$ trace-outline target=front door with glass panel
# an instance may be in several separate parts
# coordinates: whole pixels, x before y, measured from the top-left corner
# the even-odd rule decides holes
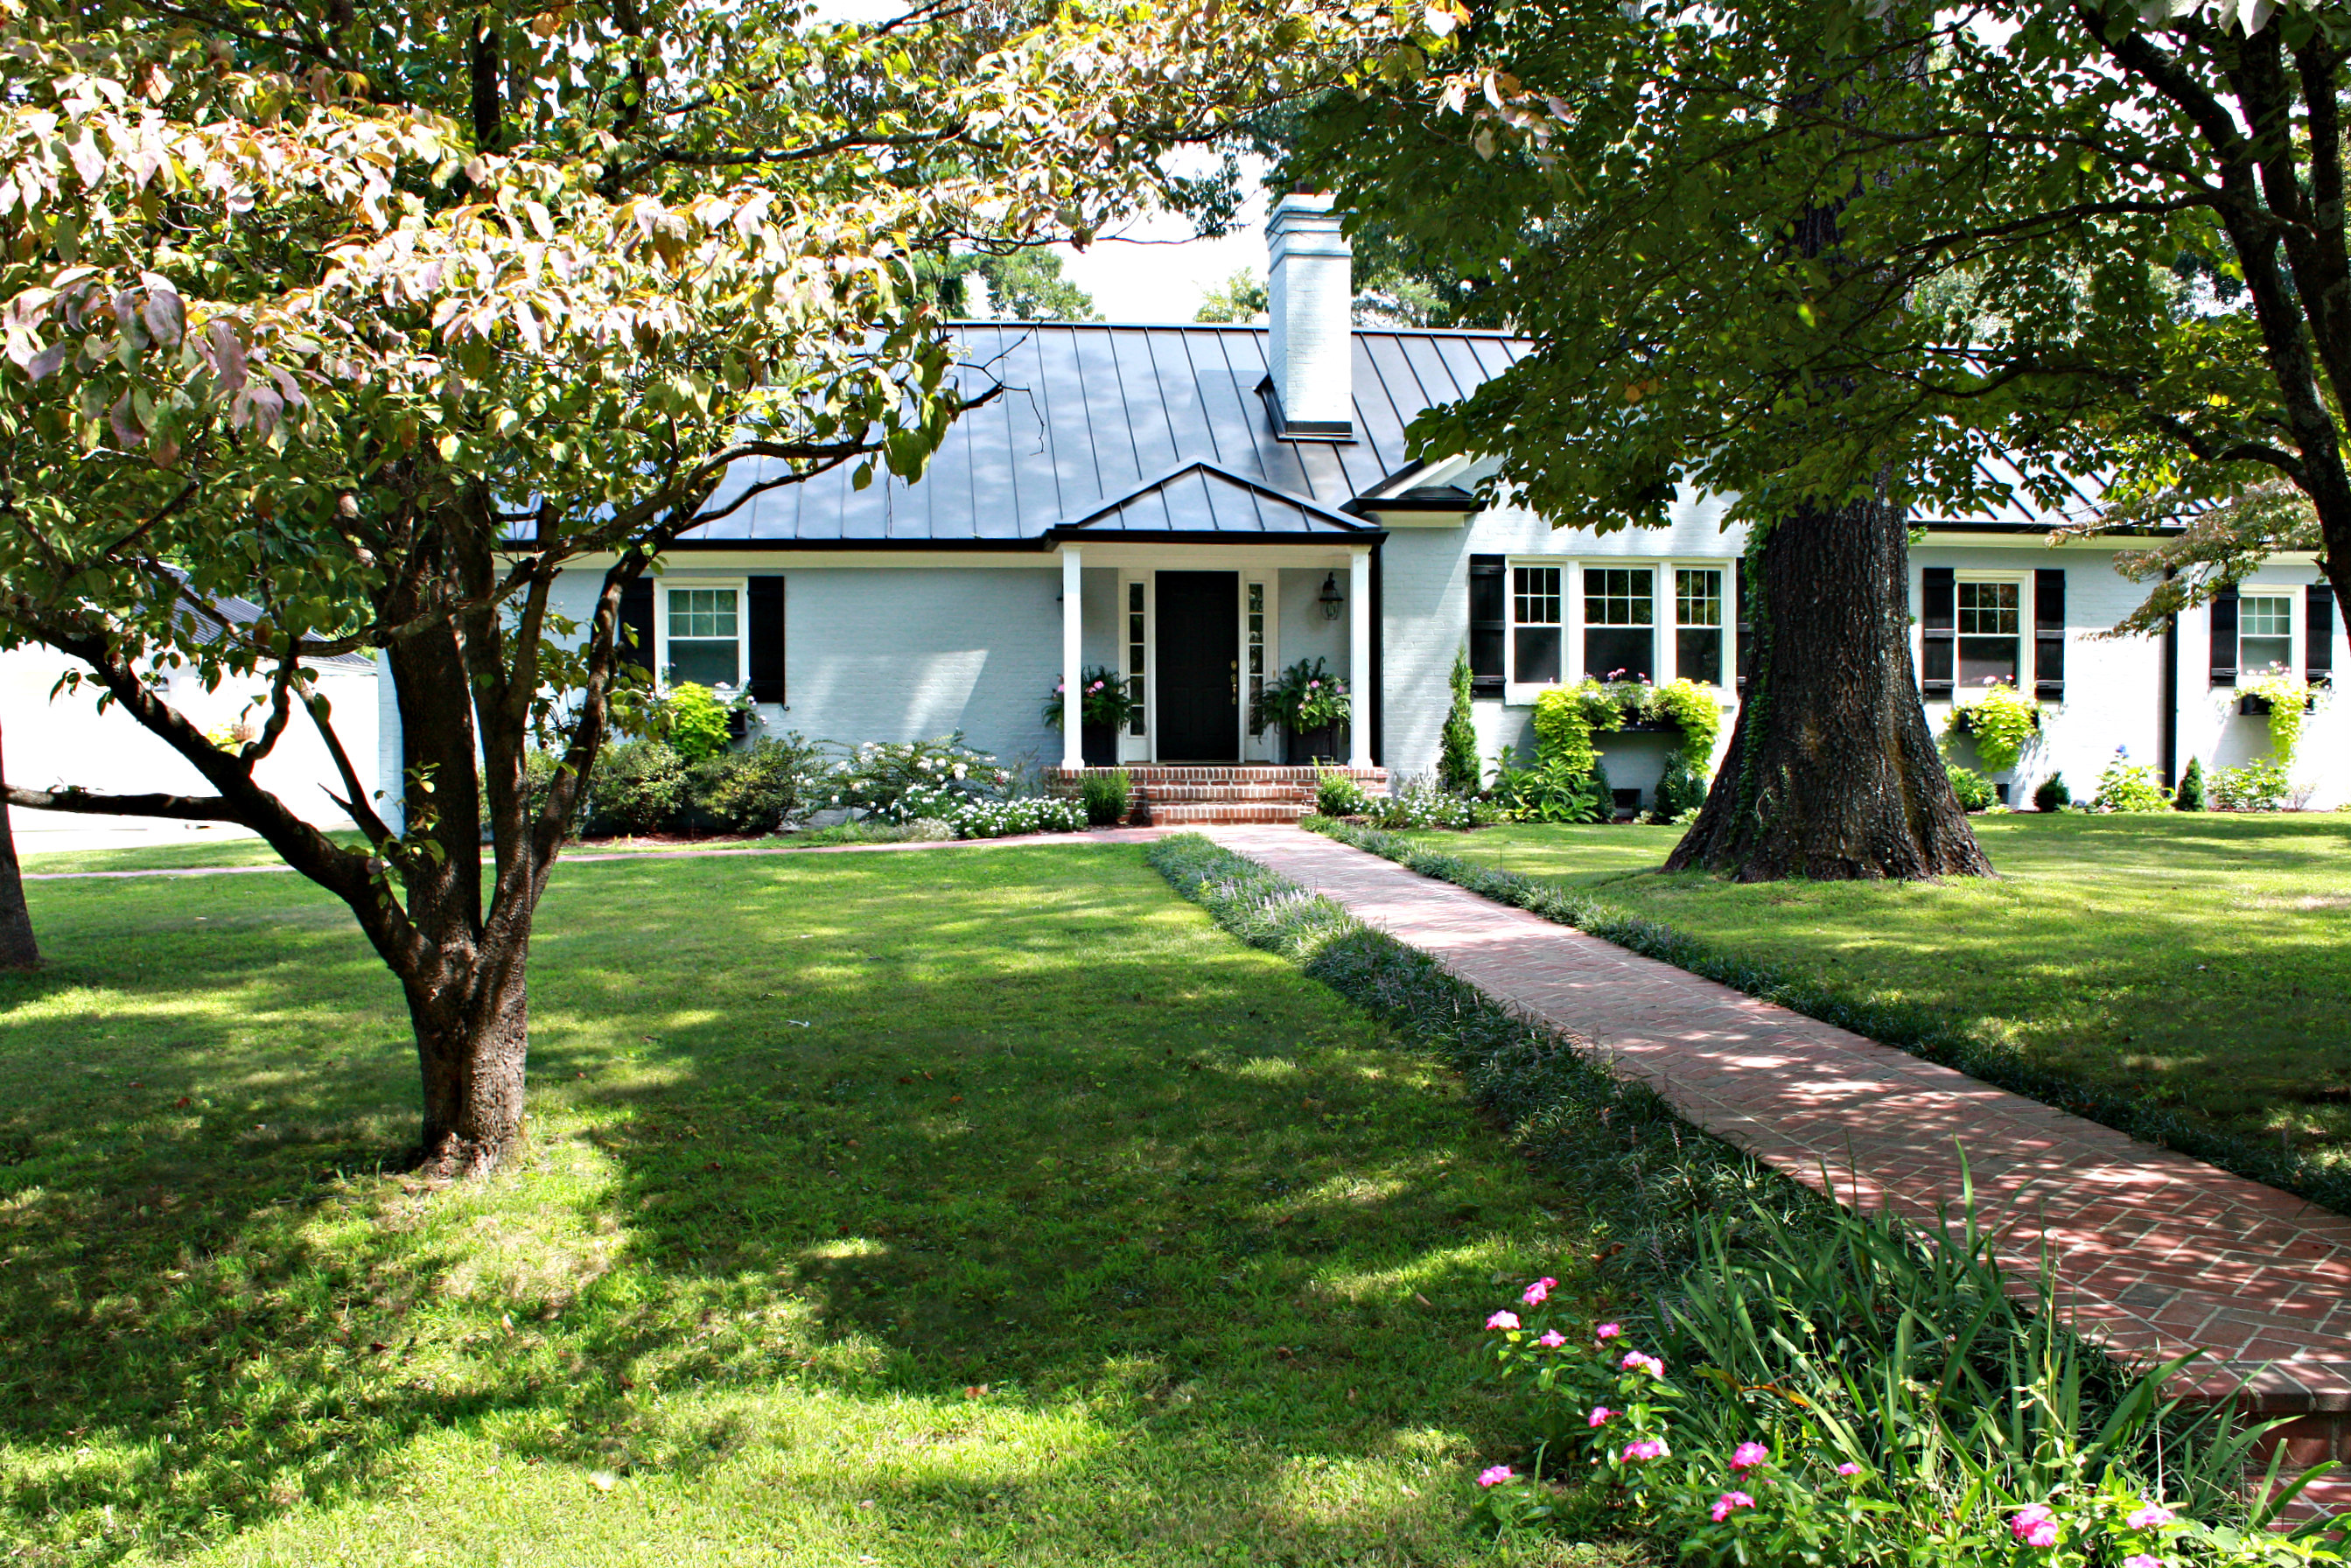
[[[1163,763],[1231,762],[1238,761],[1241,728],[1239,574],[1233,571],[1161,571],[1155,573],[1155,602],[1157,760]]]

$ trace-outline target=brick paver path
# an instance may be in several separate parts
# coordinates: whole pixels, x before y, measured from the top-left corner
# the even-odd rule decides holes
[[[2067,1304],[2083,1328],[2128,1357],[2168,1357],[2195,1346],[2210,1353],[2180,1394],[2211,1396],[2243,1387],[2254,1407],[2274,1413],[2351,1410],[2351,1221],[2283,1193],[2158,1147],[1313,834],[1280,827],[1207,828],[1213,840],[1342,904],[1362,920],[1432,956],[1490,997],[1606,1049],[1651,1082],[1688,1120],[1791,1176],[1852,1205],[1932,1222],[1937,1206],[1959,1207],[1963,1145],[1982,1223],[1999,1228],[2001,1262],[2022,1278],[2038,1269],[2044,1237]]]

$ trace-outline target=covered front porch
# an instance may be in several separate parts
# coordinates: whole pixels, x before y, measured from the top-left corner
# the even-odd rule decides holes
[[[1052,535],[1061,565],[1061,768],[1071,775],[1090,765],[1165,769],[1199,768],[1292,770],[1305,752],[1362,770],[1373,768],[1376,607],[1373,552],[1384,533],[1355,517],[1272,490],[1207,464],[1196,463]],[[1306,737],[1306,746],[1264,712],[1261,700],[1286,666],[1319,659],[1349,692],[1351,716],[1343,729]],[[1105,677],[1124,688],[1130,711],[1116,727],[1085,721],[1087,685]],[[1271,789],[1289,781],[1265,779],[1256,787]]]

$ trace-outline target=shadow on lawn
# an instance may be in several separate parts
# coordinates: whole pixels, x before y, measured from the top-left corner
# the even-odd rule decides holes
[[[1,1340],[12,1347],[0,1375],[0,1518],[37,1552],[85,1563],[248,1528],[308,1501],[371,1496],[404,1474],[420,1436],[471,1427],[524,1458],[672,1473],[717,1462],[749,1439],[739,1412],[681,1416],[659,1392],[822,1386],[852,1396],[1082,1409],[1133,1445],[1237,1444],[1275,1458],[1357,1457],[1486,1421],[1455,1328],[1487,1305],[1505,1231],[1542,1227],[1518,1168],[1462,1109],[1327,994],[1211,937],[1155,887],[1017,886],[1019,869],[1000,860],[910,904],[904,873],[881,866],[729,866],[681,888],[674,868],[600,867],[593,895],[558,901],[536,966],[534,1088],[546,1132],[529,1172],[461,1194],[417,1195],[371,1169],[407,1136],[414,1090],[395,992],[350,933],[286,912],[292,885],[163,896],[133,913],[94,897],[54,952],[106,935],[107,957],[0,985],[0,1163]],[[904,1481],[908,1505],[953,1516],[1000,1482]],[[74,1045],[61,1006],[106,1009],[79,1062],[27,1061]],[[185,936],[183,906],[276,936]],[[685,902],[707,886],[736,899],[730,922]],[[1288,1508],[1269,1467],[1255,1506],[1269,1518]],[[1094,1459],[1071,1453],[1039,1485],[1082,1475]],[[204,973],[215,1002],[189,1006],[188,973]]]

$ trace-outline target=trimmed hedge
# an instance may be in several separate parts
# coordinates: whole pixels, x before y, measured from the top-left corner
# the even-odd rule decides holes
[[[1699,1221],[1717,1211],[1751,1216],[1763,1207],[1788,1226],[1824,1220],[1831,1210],[1821,1197],[1678,1119],[1663,1099],[1645,1084],[1621,1075],[1563,1033],[1518,1017],[1444,970],[1436,959],[1362,924],[1337,905],[1194,833],[1157,841],[1145,853],[1149,864],[1239,939],[1297,963],[1303,971],[1459,1071],[1473,1100],[1504,1124],[1510,1143],[1535,1161],[1573,1170],[1578,1185],[1605,1190],[1630,1265],[1653,1286],[1665,1288],[1697,1253]]]
[[[1576,890],[1486,867],[1393,834],[1316,817],[1301,825],[1412,870],[1581,931],[1778,1005],[2154,1144],[2196,1156],[2238,1176],[2280,1188],[2340,1213],[2351,1214],[2351,1171],[2336,1170],[2295,1153],[2213,1127],[2132,1095],[2035,1067],[2017,1048],[1987,1040],[1942,1015],[1914,1004],[1869,1001],[1809,977],[1717,951],[1698,939]]]

